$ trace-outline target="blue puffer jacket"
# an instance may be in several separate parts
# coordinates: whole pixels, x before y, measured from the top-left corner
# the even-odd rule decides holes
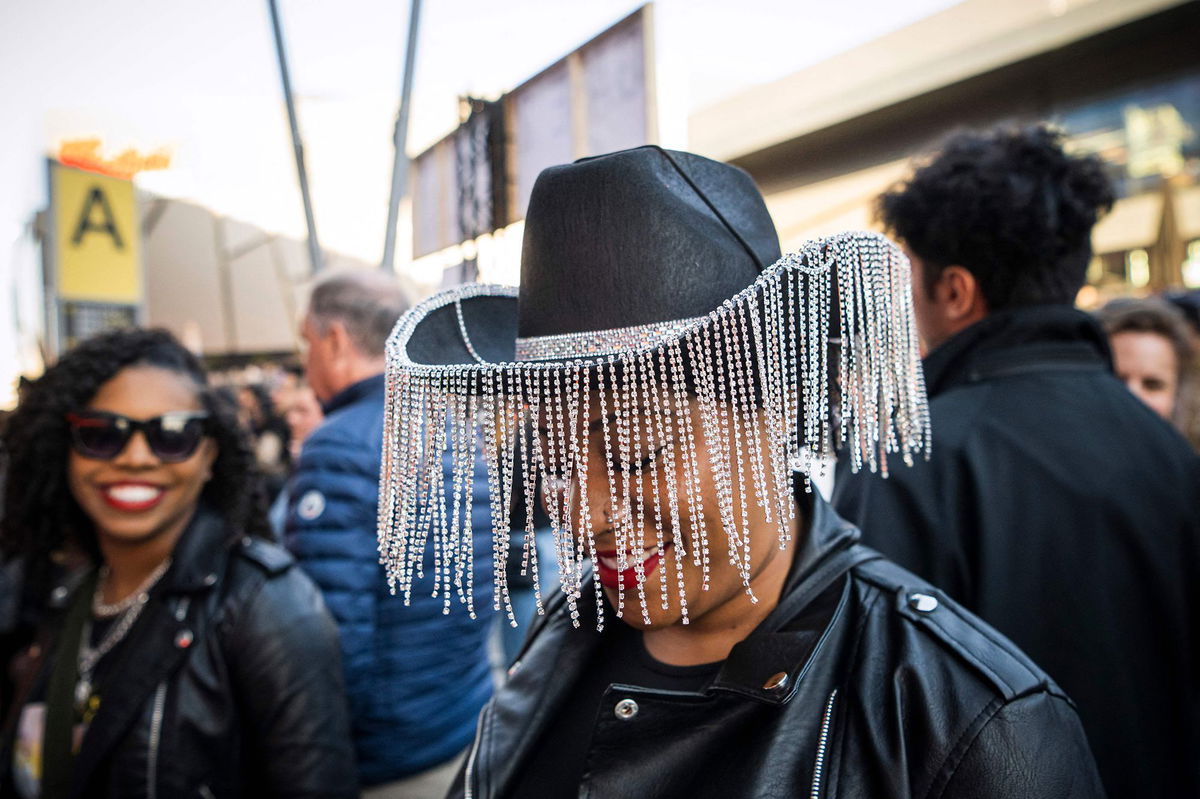
[[[414,585],[409,606],[390,594],[379,558],[376,531],[385,380],[381,374],[350,386],[326,404],[327,419],[305,443],[290,489],[285,542],[309,576],[318,584],[338,624],[361,782],[366,787],[412,775],[449,760],[467,747],[475,733],[475,719],[492,692],[486,643],[492,606],[492,570],[490,513],[482,462],[477,463],[476,493],[472,510],[475,545],[475,610],[480,619],[472,620],[455,596],[450,615],[443,615],[443,598],[432,598],[432,567],[425,569],[426,582]]]

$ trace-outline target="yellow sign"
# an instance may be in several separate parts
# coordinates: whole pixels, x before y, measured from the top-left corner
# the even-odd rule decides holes
[[[51,163],[51,191],[54,231],[55,269],[58,295],[60,299],[138,305],[143,297],[140,250],[140,231],[133,182],[65,167]]]

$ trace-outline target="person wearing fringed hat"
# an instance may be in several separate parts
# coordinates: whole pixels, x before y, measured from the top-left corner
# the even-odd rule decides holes
[[[519,289],[471,284],[439,293],[401,317],[388,343],[386,427],[380,504],[380,553],[395,590],[407,599],[415,581],[471,605],[469,504],[473,458],[484,453],[493,514],[495,575],[505,575],[511,517],[530,519],[539,484],[554,529],[559,585],[541,585],[538,614],[506,681],[479,716],[476,737],[451,795],[473,797],[1092,797],[1104,795],[1074,707],[1054,682],[1011,643],[929,584],[858,544],[859,533],[812,491],[805,472],[841,445],[859,467],[877,469],[893,451],[909,460],[927,457],[930,433],[904,257],[881,235],[854,232],[814,241],[782,259],[772,221],[752,180],[739,169],[685,153],[642,147],[546,169],[535,183],[527,214]],[[520,565],[535,577],[541,567],[530,528]],[[504,580],[497,580],[493,603],[515,623]],[[449,454],[456,477],[443,482],[442,457]],[[435,553],[433,575],[421,568],[428,549]]]

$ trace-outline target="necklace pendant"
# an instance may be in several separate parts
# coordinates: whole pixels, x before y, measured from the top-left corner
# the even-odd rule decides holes
[[[92,694],[92,684],[90,675],[82,675],[77,683],[75,690],[75,698],[77,707],[82,708],[86,707]]]

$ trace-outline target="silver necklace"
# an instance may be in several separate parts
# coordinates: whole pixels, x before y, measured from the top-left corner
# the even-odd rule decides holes
[[[147,600],[149,591],[165,573],[172,563],[172,559],[168,556],[151,572],[139,587],[123,599],[117,602],[109,604],[103,603],[103,588],[110,575],[110,568],[106,565],[102,566],[99,571],[96,590],[92,600],[92,613],[95,618],[100,619],[112,618],[126,611],[135,605],[144,604]]]
[[[101,567],[92,601],[92,610],[94,617],[102,619],[120,616],[96,646],[91,646],[92,620],[88,619],[83,628],[78,660],[79,679],[76,685],[75,697],[78,708],[82,711],[88,704],[93,692],[93,674],[98,661],[124,639],[148,603],[150,591],[171,565],[172,560],[168,557],[153,571],[138,589],[118,603],[106,604],[102,601],[103,587],[109,573],[108,566]]]

